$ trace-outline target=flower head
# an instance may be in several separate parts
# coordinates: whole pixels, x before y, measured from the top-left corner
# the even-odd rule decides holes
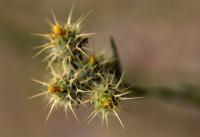
[[[64,72],[61,74],[56,73],[52,67],[51,65],[51,71],[52,77],[49,82],[44,82],[33,79],[35,80],[32,80],[44,86],[44,91],[29,98],[34,98],[39,96],[46,95],[46,97],[51,108],[46,118],[46,122],[47,121],[54,108],[59,107],[63,107],[67,115],[68,110],[71,110],[73,113],[76,119],[78,120],[78,119],[74,111],[74,108],[77,108],[82,101],[81,101],[83,93],[88,92],[83,90],[79,81],[79,75],[81,71],[80,69],[79,73],[74,73],[76,74]]]
[[[52,12],[54,20],[54,24],[48,20],[46,21],[50,24],[51,28],[51,32],[46,34],[35,34],[33,35],[41,36],[47,39],[48,42],[42,45],[33,48],[36,49],[41,49],[34,57],[38,56],[39,55],[44,52],[48,53],[47,54],[47,55],[44,59],[44,61],[48,61],[49,63],[47,67],[47,68],[55,62],[60,62],[63,67],[65,67],[66,62],[71,62],[72,60],[76,60],[77,58],[81,58],[82,56],[86,56],[87,58],[87,55],[85,47],[88,43],[88,38],[93,35],[95,34],[93,33],[81,33],[81,25],[84,20],[89,14],[85,16],[81,16],[77,21],[73,22],[72,21],[72,15],[74,6],[73,6],[69,14],[68,19],[66,23],[59,23],[53,11]]]
[[[114,114],[117,118],[122,126],[123,128],[124,126],[121,120],[118,115],[120,101],[128,99],[133,99],[131,98],[125,98],[126,95],[130,93],[130,91],[126,91],[129,89],[125,87],[124,88],[122,81],[122,76],[121,78],[117,83],[117,80],[115,78],[115,74],[109,74],[109,73],[102,76],[101,82],[95,83],[93,84],[95,85],[91,92],[91,98],[90,100],[92,107],[93,105],[94,111],[90,114],[89,119],[90,117],[89,122],[91,122],[94,117],[99,114],[102,116],[102,125],[106,120],[106,124],[108,128],[108,116]]]

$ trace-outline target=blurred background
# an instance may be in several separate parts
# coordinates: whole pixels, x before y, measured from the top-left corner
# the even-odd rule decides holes
[[[0,89],[0,137],[71,137],[135,137],[200,137],[200,82],[200,0],[122,0],[61,0],[0,0]],[[41,86],[29,80],[33,78],[44,80],[46,75],[45,66],[42,62],[43,55],[33,60],[32,56],[37,52],[32,50],[32,47],[44,43],[42,39],[29,35],[29,33],[44,33],[49,31],[49,27],[44,18],[52,19],[51,8],[60,20],[65,21],[73,2],[76,2],[75,12],[73,17],[77,19],[80,15],[85,14],[90,10],[94,10],[84,23],[83,31],[97,33],[95,37],[90,40],[91,44],[96,46],[97,49],[105,49],[110,47],[109,38],[111,34],[115,39],[119,53],[122,66],[126,73],[125,78],[132,84],[137,86],[146,87],[145,92],[142,88],[141,90],[146,99],[130,101],[122,104],[121,109],[120,116],[126,127],[125,132],[121,127],[116,118],[109,117],[109,129],[101,126],[98,117],[89,125],[83,122],[78,123],[71,113],[66,121],[63,110],[57,110],[50,118],[46,125],[44,121],[49,109],[44,101],[42,97],[32,100],[28,100],[28,97],[41,91]],[[91,110],[86,111],[82,108],[76,112],[82,122]],[[156,87],[168,87],[162,89]]]

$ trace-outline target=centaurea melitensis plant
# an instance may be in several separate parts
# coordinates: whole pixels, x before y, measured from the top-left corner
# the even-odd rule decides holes
[[[103,54],[97,55],[96,52],[89,48],[88,39],[95,34],[93,33],[82,33],[81,28],[82,23],[87,16],[81,16],[77,21],[73,22],[72,18],[73,6],[69,13],[68,20],[64,23],[59,22],[55,15],[52,11],[54,22],[53,23],[47,20],[48,23],[51,27],[51,31],[46,34],[33,34],[45,38],[46,42],[42,45],[33,48],[40,49],[34,57],[35,57],[42,53],[45,53],[45,57],[44,59],[47,63],[47,69],[49,69],[51,74],[51,78],[44,82],[34,79],[32,80],[44,86],[44,91],[29,98],[33,98],[45,95],[47,99],[50,106],[50,110],[46,118],[46,122],[55,107],[63,107],[66,114],[70,111],[74,114],[75,118],[78,120],[74,110],[80,106],[87,103],[94,109],[88,117],[88,123],[92,121],[95,116],[100,115],[102,120],[102,125],[105,121],[108,127],[108,115],[112,114],[116,116],[122,126],[124,126],[121,120],[118,115],[119,110],[119,106],[122,101],[129,99],[134,99],[138,97],[128,97],[130,92],[129,87],[125,83],[123,79],[123,74],[119,73],[119,67],[118,59],[115,55],[108,57]]]

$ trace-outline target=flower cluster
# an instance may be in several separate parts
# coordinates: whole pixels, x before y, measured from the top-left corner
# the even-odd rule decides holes
[[[46,43],[44,44],[33,48],[40,49],[35,56],[35,57],[42,53],[45,53],[45,57],[44,59],[47,63],[47,67],[50,71],[52,77],[46,82],[36,80],[32,80],[43,85],[44,87],[44,91],[29,98],[34,98],[40,96],[45,95],[48,100],[50,106],[50,110],[46,118],[47,121],[54,108],[59,107],[63,107],[67,115],[70,110],[74,115],[77,120],[78,120],[77,116],[74,110],[80,106],[87,103],[92,106],[93,110],[88,118],[88,123],[92,121],[92,120],[96,115],[100,115],[102,119],[102,124],[105,120],[108,126],[108,115],[113,114],[117,117],[122,126],[124,127],[118,115],[119,107],[120,102],[127,99],[133,99],[126,97],[130,92],[126,86],[123,81],[123,76],[117,76],[116,69],[116,58],[112,56],[108,57],[103,54],[96,54],[93,50],[89,48],[88,39],[95,33],[82,33],[81,29],[81,25],[84,20],[87,16],[82,16],[76,21],[72,23],[72,14],[74,5],[70,11],[68,19],[66,23],[62,23],[58,21],[54,13],[52,12],[54,19],[54,23],[47,20],[51,27],[51,31],[46,34],[34,34],[45,38]]]

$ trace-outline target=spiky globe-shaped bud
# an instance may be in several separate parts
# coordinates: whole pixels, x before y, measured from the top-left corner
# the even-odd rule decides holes
[[[94,34],[95,33],[91,33],[85,34],[87,33],[81,33],[81,24],[87,16],[88,14],[85,16],[81,16],[76,22],[72,22],[72,16],[73,8],[72,6],[68,19],[66,23],[59,23],[54,13],[55,12],[52,12],[54,19],[54,23],[51,22],[47,20],[51,27],[51,32],[46,34],[35,34],[35,35],[44,37],[49,41],[45,44],[40,46],[35,47],[35,49],[41,48],[41,49],[35,56],[35,57],[42,53],[42,52],[46,51],[47,55],[44,59],[44,61],[48,61],[48,67],[54,63],[54,62],[58,62],[65,67],[66,67],[66,63],[71,63],[73,59],[74,60],[77,60],[77,58],[82,58],[83,55],[87,57],[86,50],[85,46],[88,44],[88,38]]]
[[[51,66],[52,72],[51,70],[52,77],[49,82],[42,82],[37,80],[33,80],[36,82],[42,84],[45,88],[45,89],[42,93],[35,95],[30,98],[33,98],[42,95],[46,95],[47,98],[51,107],[50,111],[46,119],[47,121],[53,109],[58,106],[63,107],[67,114],[68,109],[69,110],[71,110],[76,118],[77,120],[77,117],[74,111],[74,107],[78,107],[78,106],[81,102],[82,94],[87,91],[82,90],[81,85],[79,81],[79,75],[78,73],[74,74],[69,74],[65,72],[61,74],[57,74],[53,69]]]
[[[115,78],[115,74],[112,75],[108,73],[102,76],[101,82],[95,83],[94,83],[95,85],[91,92],[91,103],[94,109],[94,111],[90,114],[90,118],[89,122],[91,122],[94,117],[99,114],[102,116],[102,122],[103,124],[105,119],[107,127],[108,125],[108,115],[110,114],[114,114],[118,119],[122,126],[124,127],[124,126],[117,113],[119,108],[119,104],[121,100],[129,99],[124,97],[125,95],[130,93],[131,92],[126,90],[128,89],[124,87],[122,83],[122,78],[117,82]]]

